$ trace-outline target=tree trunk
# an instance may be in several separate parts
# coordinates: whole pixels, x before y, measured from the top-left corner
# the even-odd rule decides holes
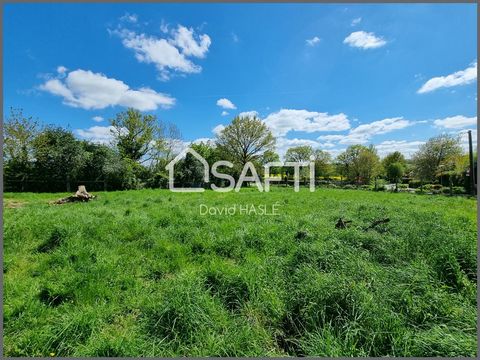
[[[70,176],[71,175],[67,174],[66,179],[66,186],[67,192],[71,192]]]

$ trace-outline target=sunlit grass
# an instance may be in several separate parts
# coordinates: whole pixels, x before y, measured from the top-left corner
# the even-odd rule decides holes
[[[63,194],[5,194],[4,224],[4,351],[6,356],[248,356],[316,355],[323,356],[476,356],[476,201],[464,198],[327,189],[294,193],[292,189],[275,188],[268,194],[249,189],[236,193],[175,194],[165,190],[152,190],[100,193],[94,202],[54,206],[47,203]],[[279,216],[232,215],[222,216],[199,215],[200,203],[220,208],[235,205],[278,205]],[[364,230],[374,220],[388,217],[391,221],[372,230]],[[348,229],[335,229],[339,217],[353,221]]]

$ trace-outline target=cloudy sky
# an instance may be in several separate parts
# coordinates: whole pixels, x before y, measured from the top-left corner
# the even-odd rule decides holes
[[[429,137],[442,133],[463,133],[468,129],[476,129],[477,77],[476,4],[441,5],[429,4],[392,5],[258,4],[139,4],[54,4],[48,5],[16,4],[4,6],[4,116],[10,107],[23,108],[25,113],[36,116],[44,123],[67,126],[79,137],[101,142],[109,141],[109,119],[127,107],[133,107],[178,125],[185,142],[211,138],[236,115],[248,113],[260,117],[277,137],[278,152],[282,155],[288,147],[307,144],[336,154],[351,144],[375,144],[381,155],[397,149],[410,155]]]

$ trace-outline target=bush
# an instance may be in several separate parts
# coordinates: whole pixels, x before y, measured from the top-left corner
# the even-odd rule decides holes
[[[408,183],[408,187],[410,188],[414,188],[415,189],[420,187],[421,185],[421,181],[419,180],[412,180]]]
[[[464,187],[459,186],[455,186],[451,188],[453,189],[451,190],[450,191],[450,187],[444,187],[441,189],[441,193],[446,194],[451,194],[458,195],[465,194],[466,192]]]
[[[344,189],[357,189],[357,188],[356,186],[351,184],[346,184],[348,185],[344,185],[343,188]]]
[[[168,188],[168,175],[165,173],[158,172],[153,174],[152,175],[149,179],[148,179],[146,183],[146,187],[153,188]]]
[[[442,194],[446,194],[446,195],[450,194],[450,188],[448,187],[443,187],[441,191]]]

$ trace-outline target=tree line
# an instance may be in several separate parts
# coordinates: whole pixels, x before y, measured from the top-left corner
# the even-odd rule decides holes
[[[110,120],[112,141],[107,144],[77,139],[71,130],[51,125],[43,126],[38,120],[24,115],[21,109],[12,109],[4,124],[4,190],[42,192],[72,191],[78,185],[82,184],[93,190],[117,190],[168,187],[168,174],[165,167],[182,148],[181,134],[174,124],[161,122],[154,116],[131,108],[117,114]],[[392,152],[381,160],[374,146],[352,145],[334,158],[326,151],[308,146],[298,146],[287,149],[285,156],[286,162],[315,162],[315,173],[318,179],[337,179],[348,184],[364,185],[377,184],[378,180],[384,179],[397,184],[405,179],[423,184],[439,182],[451,187],[460,186],[469,187],[468,176],[469,159],[462,149],[459,138],[448,134],[443,134],[427,140],[409,160],[399,151]],[[269,162],[279,162],[281,157],[275,152],[276,140],[269,129],[258,117],[234,117],[234,120],[217,135],[215,140],[191,145],[210,165],[220,160],[229,160],[234,166],[229,168],[224,166],[221,171],[237,179],[246,162],[253,163],[259,175],[263,174],[263,166]],[[203,168],[201,163],[188,153],[175,167],[175,180],[181,186],[203,186]],[[272,175],[281,177],[286,182],[293,177],[293,169],[286,167],[274,167],[269,171]],[[225,179],[211,178],[219,186],[223,186]],[[309,170],[305,168],[299,176],[306,178]]]

